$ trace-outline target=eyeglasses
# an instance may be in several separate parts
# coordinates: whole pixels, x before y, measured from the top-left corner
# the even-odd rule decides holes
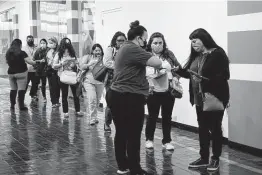
[[[126,40],[115,40],[118,42],[124,42]]]

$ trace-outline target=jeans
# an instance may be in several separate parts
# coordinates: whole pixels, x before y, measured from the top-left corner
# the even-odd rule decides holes
[[[209,151],[210,141],[212,138],[212,150],[213,154],[212,159],[218,160],[221,155],[222,149],[223,138],[222,129],[222,121],[224,113],[224,111],[209,111],[207,112],[202,110],[202,108],[198,106],[196,106],[197,118],[199,127],[199,131],[200,151],[200,155],[202,159],[208,160],[209,158]]]
[[[146,140],[150,140],[153,141],[154,139],[154,134],[156,126],[157,119],[159,115],[160,107],[161,109],[162,121],[162,125],[163,137],[162,142],[163,144],[170,143],[171,141],[171,125],[172,113],[175,100],[171,95],[170,92],[154,92],[153,94],[149,96],[147,100],[148,112],[149,113],[146,124]]]
[[[77,85],[71,85],[65,84],[61,82],[60,81],[60,85],[62,93],[62,99],[63,113],[68,113],[68,96],[69,86],[70,86],[74,99],[74,101],[75,111],[78,112],[80,111],[80,104],[79,97],[77,97],[76,93],[76,89]]]
[[[36,78],[37,88],[39,85],[41,80],[41,89],[42,95],[45,99],[46,97],[46,89],[47,77],[45,76],[36,76]]]
[[[103,84],[92,84],[87,81],[84,82],[85,95],[84,93],[86,106],[87,117],[91,120],[97,120],[97,109],[103,92],[104,86]]]
[[[106,125],[110,125],[112,122],[112,113],[108,105],[107,105],[105,109],[105,123]],[[106,90],[106,94],[110,88],[110,86],[105,86]]]
[[[119,169],[125,169],[129,168],[131,172],[138,172],[141,170],[140,161],[140,148],[141,134],[143,126],[144,118],[144,109],[145,99],[144,95],[137,94],[131,93],[121,93],[110,89],[106,95],[106,99],[107,103],[111,110],[114,117],[113,118],[116,130],[114,142],[115,146],[115,153],[116,159]]]
[[[35,75],[36,73],[34,72],[28,72],[27,80],[27,84],[26,89],[27,90],[30,80],[31,82],[31,86],[32,84],[29,95],[32,97],[37,96],[37,91],[38,89],[36,75]]]
[[[53,105],[56,104],[60,103],[59,102],[60,95],[60,91],[59,76],[58,77],[57,73],[52,73],[52,75],[48,76],[48,80],[50,93],[51,101]]]

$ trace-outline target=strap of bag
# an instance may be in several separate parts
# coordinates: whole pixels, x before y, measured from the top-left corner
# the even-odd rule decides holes
[[[202,75],[202,69],[205,62],[207,58],[207,56],[202,56],[204,57],[200,60],[202,61],[198,60],[198,74],[201,75]],[[203,100],[205,97],[204,93],[203,92],[202,86],[201,85],[201,81],[199,84],[199,91],[201,94]]]

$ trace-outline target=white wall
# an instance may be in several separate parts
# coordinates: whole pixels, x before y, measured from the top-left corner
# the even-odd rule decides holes
[[[129,27],[129,23],[135,20],[139,20],[141,24],[147,28],[149,35],[150,35],[154,32],[159,32],[163,33],[166,39],[169,49],[173,51],[180,63],[184,64],[189,54],[190,46],[190,41],[188,38],[192,31],[197,28],[205,28],[212,35],[216,42],[226,50],[227,50],[227,30],[225,26],[226,25],[227,9],[227,1],[222,1],[212,2],[206,1],[192,2],[176,1],[172,2],[150,1],[144,1],[140,2],[136,1],[125,1],[127,2],[112,1],[108,2],[96,1],[96,9],[95,26],[97,34],[96,35],[96,41],[104,46],[108,46],[114,33],[119,30],[127,33]],[[180,100],[176,100],[175,106],[173,112],[172,120],[181,123],[192,126],[197,126],[196,114],[194,109],[189,102],[188,84],[188,80],[182,79],[181,81],[184,88],[184,97]],[[226,114],[223,123],[224,136],[228,138],[228,119]],[[121,11],[106,14],[102,11],[106,11],[116,8],[121,8]],[[104,27],[102,24],[102,19],[104,19]]]
[[[19,30],[19,40],[20,38],[25,46],[26,42],[26,36],[30,34],[30,27],[32,22],[28,19],[30,19],[29,16],[29,5],[30,1],[6,1],[0,5],[0,13],[4,11],[14,7],[16,10],[17,15],[18,13],[18,23],[17,27]]]

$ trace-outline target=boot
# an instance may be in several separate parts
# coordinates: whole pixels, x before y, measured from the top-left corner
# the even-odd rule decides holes
[[[19,101],[19,106],[20,110],[28,110],[28,108],[26,107],[24,103],[25,93],[27,91],[23,90],[19,90],[18,93],[18,99],[19,97],[18,101],[19,99],[18,103]]]
[[[16,99],[17,94],[17,90],[11,90],[10,93],[10,101],[11,105],[10,109],[14,110],[15,109]]]

